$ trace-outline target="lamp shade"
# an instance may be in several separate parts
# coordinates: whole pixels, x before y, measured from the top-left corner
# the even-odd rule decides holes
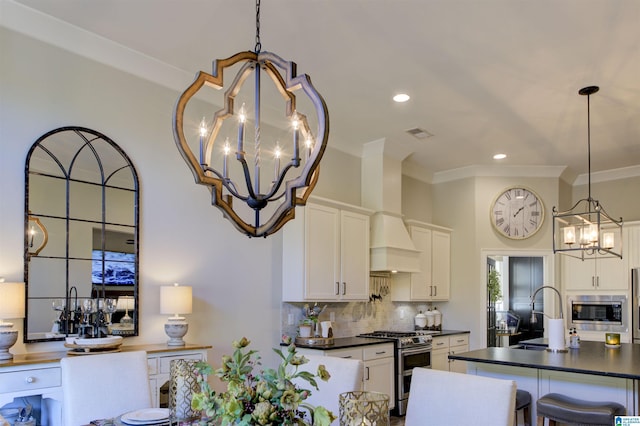
[[[132,296],[121,296],[118,298],[116,310],[133,310],[135,305],[134,297]]]
[[[11,319],[24,318],[25,314],[25,288],[24,283],[14,283],[0,282],[0,320],[7,319]]]
[[[181,286],[176,283],[172,286],[162,286],[160,289],[160,312],[163,314],[188,314],[192,313],[192,287],[188,286]]]

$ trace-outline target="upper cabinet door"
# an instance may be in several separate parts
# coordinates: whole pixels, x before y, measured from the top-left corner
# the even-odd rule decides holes
[[[369,216],[366,210],[355,207],[349,209],[347,205],[326,200],[326,203],[310,202],[296,213],[296,219],[287,224],[283,229],[283,301],[320,301],[369,300]]]
[[[341,299],[352,300],[368,300],[369,296],[369,267],[370,263],[369,238],[369,216],[347,211],[341,211],[341,234],[340,238],[341,244],[340,256],[341,268]]]
[[[305,253],[306,274],[305,298],[313,300],[331,300],[339,298],[340,288],[339,264],[340,230],[340,214],[338,210],[328,207],[309,204],[306,208],[305,238],[306,242],[304,249]]]
[[[429,300],[433,291],[432,286],[432,230],[418,227],[411,227],[410,232],[415,248],[420,251],[419,260],[421,272],[411,274],[411,300]]]
[[[438,231],[433,231],[432,236],[432,284],[434,288],[431,299],[435,301],[448,300],[450,296],[450,234]]]

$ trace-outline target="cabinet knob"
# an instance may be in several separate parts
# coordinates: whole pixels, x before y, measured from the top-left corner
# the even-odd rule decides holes
[[[35,377],[29,376],[27,378],[26,376],[25,382],[28,383],[34,383],[36,381]]]

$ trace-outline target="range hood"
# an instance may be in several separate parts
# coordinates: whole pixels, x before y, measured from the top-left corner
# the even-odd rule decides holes
[[[377,212],[371,217],[370,252],[370,271],[410,272],[420,272],[419,255],[405,226],[401,212],[401,204],[402,160],[407,157],[409,153],[403,153],[395,147],[392,152],[385,152],[385,139],[366,143],[363,149],[361,183],[362,206]]]

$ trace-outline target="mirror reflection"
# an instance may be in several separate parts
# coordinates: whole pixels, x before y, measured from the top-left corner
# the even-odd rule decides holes
[[[38,139],[32,146],[27,157],[25,171],[25,255],[26,311],[24,337],[25,342],[61,340],[68,336],[101,337],[110,334],[128,336],[138,335],[138,177],[132,162],[120,147],[104,134],[83,127],[64,127],[49,132]]]

